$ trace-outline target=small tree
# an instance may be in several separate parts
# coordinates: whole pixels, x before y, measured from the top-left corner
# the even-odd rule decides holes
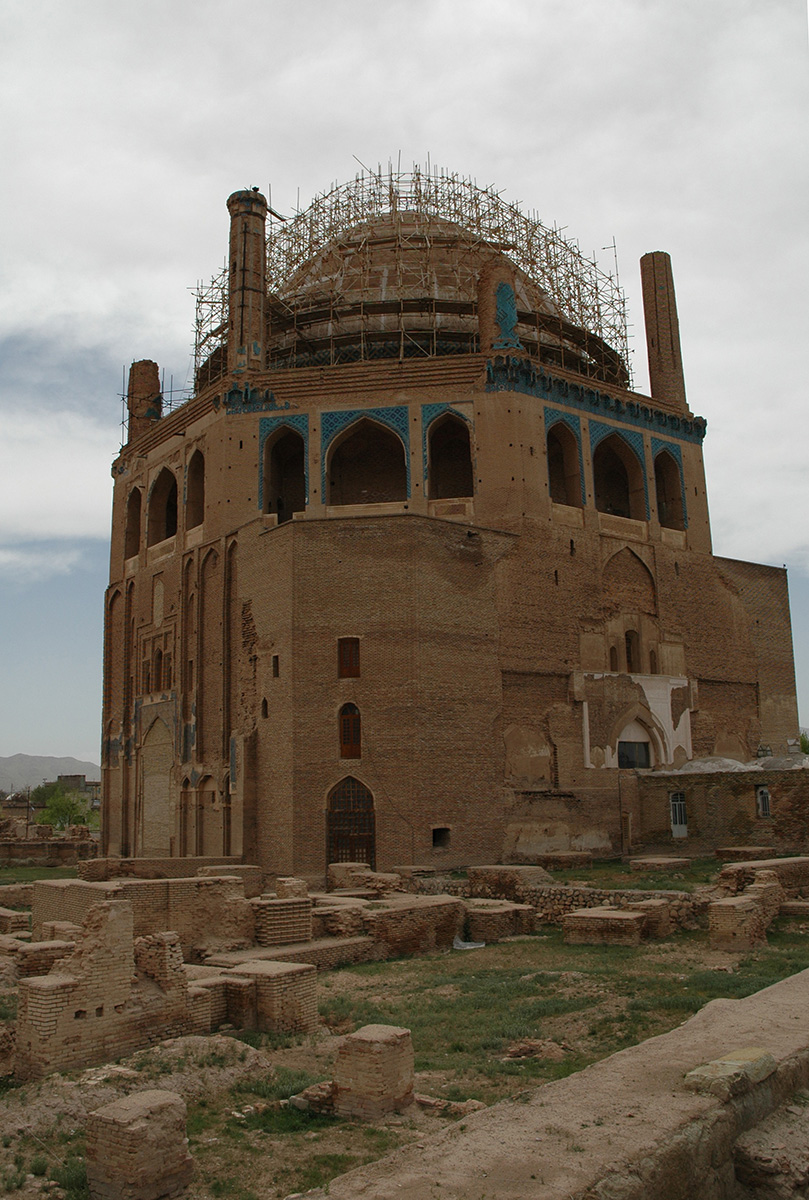
[[[809,755],[809,731],[802,729],[800,732],[800,746],[803,754]]]
[[[36,823],[52,825],[56,830],[64,830],[71,825],[88,825],[94,822],[94,815],[81,795],[76,792],[66,792],[58,785],[43,785],[32,792],[31,799],[45,800],[45,807],[36,814]],[[45,792],[44,796],[36,795]]]

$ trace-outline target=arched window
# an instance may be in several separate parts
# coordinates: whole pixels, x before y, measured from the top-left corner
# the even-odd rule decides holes
[[[474,491],[469,429],[464,420],[448,414],[434,422],[430,427],[428,437],[429,484],[428,489],[430,499],[440,499],[472,497]]]
[[[664,449],[656,457],[654,462],[655,484],[658,518],[661,526],[681,530],[685,528],[680,467],[671,454]]]
[[[340,758],[361,758],[361,718],[359,710],[352,702],[341,706],[339,720]]]
[[[163,691],[163,655],[162,650],[158,648],[154,654],[152,680],[152,687],[155,692]]]
[[[263,456],[263,510],[267,513],[276,513],[279,524],[291,519],[294,512],[304,511],[306,506],[305,445],[303,437],[298,433],[287,429],[283,429],[265,442]]]
[[[375,869],[375,820],[373,794],[358,779],[349,776],[340,781],[329,793],[327,801],[327,862],[364,862]]]
[[[653,761],[651,741],[648,731],[639,721],[633,720],[620,733],[618,741],[618,766],[622,769],[647,769],[653,765]]]
[[[610,671],[616,673],[619,671],[617,646],[612,645],[609,652],[610,664]]]
[[[650,650],[649,657],[649,670],[650,674],[658,674],[657,657],[655,650]]]
[[[205,468],[204,457],[200,450],[195,450],[188,464],[186,483],[186,512],[185,521],[186,529],[195,528],[203,523],[205,510]]]
[[[149,497],[147,539],[147,544],[151,546],[174,536],[177,530],[177,485],[175,476],[169,469],[163,468],[153,486]]]
[[[388,429],[365,417],[350,428],[332,450],[328,465],[329,505],[349,505],[404,501],[407,497],[407,478],[404,445],[398,436]]]
[[[646,520],[646,509],[643,470],[635,454],[624,440],[617,435],[611,435],[598,444],[593,457],[593,470],[596,508],[599,512],[639,520]]]
[[[553,502],[570,506],[582,507],[578,443],[574,434],[566,424],[559,422],[547,432],[547,461],[550,497]]]
[[[124,555],[127,559],[139,554],[141,529],[141,491],[137,487],[132,489],[128,498],[125,531],[125,548]]]

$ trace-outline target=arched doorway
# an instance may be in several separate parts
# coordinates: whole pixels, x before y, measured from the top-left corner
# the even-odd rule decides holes
[[[294,512],[303,512],[306,506],[305,450],[304,439],[299,433],[283,428],[275,437],[266,439],[264,449],[263,472],[263,512],[277,514],[278,525],[291,519]]]
[[[474,490],[469,431],[466,422],[456,417],[449,415],[436,420],[430,428],[428,438],[429,484],[429,499],[463,498],[472,497]]]
[[[404,445],[399,437],[390,430],[364,417],[349,429],[331,452],[328,465],[329,505],[352,505],[403,501],[407,499],[407,476]]]
[[[340,781],[329,793],[327,803],[327,862],[364,862],[375,870],[375,816],[372,792],[356,778],[349,776]]]

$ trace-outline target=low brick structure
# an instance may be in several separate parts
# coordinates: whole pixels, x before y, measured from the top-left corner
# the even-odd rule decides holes
[[[54,1071],[73,1069],[108,1061],[168,1037],[189,1032],[187,985],[177,934],[165,933],[134,939],[132,905],[117,899],[96,905],[87,915],[79,943],[46,974],[20,980],[14,1075],[21,1079],[38,1078]]]
[[[212,866],[216,868],[216,874],[231,874],[234,868],[242,868],[242,859],[238,856],[184,856],[159,858],[153,857],[123,858],[115,857],[99,857],[90,862],[79,863],[77,868],[78,878],[90,881],[102,881],[125,878],[155,879],[182,878],[195,875],[201,868]]]
[[[671,936],[672,930],[671,909],[668,901],[661,899],[645,899],[626,906],[626,911],[638,912],[644,915],[646,919],[644,930],[645,936],[656,939],[661,939]]]
[[[454,938],[463,926],[464,906],[460,900],[446,895],[418,896],[404,894],[387,897],[384,901],[368,904],[363,909],[363,922],[366,933],[380,943],[382,956],[393,957],[402,955],[423,954],[433,950],[451,946]]]
[[[260,866],[247,864],[221,864],[207,865],[197,868],[196,875],[204,877],[235,877],[241,880],[244,888],[244,894],[248,899],[262,895],[264,889],[263,874]]]
[[[261,898],[250,901],[254,919],[254,939],[258,945],[271,946],[304,942],[312,938],[312,903],[310,897],[304,897],[267,899]]]
[[[465,924],[469,939],[474,942],[492,943],[507,937],[533,933],[534,929],[534,909],[529,905],[512,903],[508,901],[476,899],[465,902],[466,915]]]
[[[732,951],[746,951],[766,942],[766,924],[762,910],[753,898],[743,895],[722,899],[711,904],[709,908],[709,935],[711,948]]]
[[[0,907],[0,933],[7,934],[20,930],[28,930],[30,923],[29,914],[26,912]]]
[[[317,969],[313,964],[269,961],[253,961],[242,965],[233,976],[247,981],[252,989],[255,1016],[253,1025],[242,1023],[243,1027],[278,1033],[311,1033],[317,1028],[318,1019],[316,985]]]
[[[214,877],[191,876],[166,879],[145,879],[127,878],[103,881],[69,880],[35,881],[32,916],[34,938],[41,938],[45,923],[64,919],[80,925],[91,907],[101,901],[126,900],[132,904],[135,936],[171,929],[178,935],[185,959],[198,958],[213,948],[247,947],[254,941],[255,919],[251,901],[245,899],[243,882],[239,878],[221,875]]]
[[[335,1111],[342,1116],[375,1120],[388,1113],[405,1109],[413,1103],[414,1067],[414,1052],[410,1031],[404,1028],[382,1025],[368,1025],[345,1037],[340,1046],[335,1064],[333,1090]]]
[[[21,884],[0,884],[0,905],[9,908],[19,909],[24,908],[30,909],[33,902],[33,884],[29,883]]]
[[[523,903],[527,898],[527,889],[553,883],[552,877],[542,866],[532,865],[496,865],[470,867],[467,873],[468,896],[478,898],[504,899]]]
[[[309,894],[309,889],[306,881],[295,877],[277,877],[275,883],[276,896],[280,899],[299,898],[306,898]]]
[[[169,1091],[153,1089],[131,1095],[107,1105],[88,1115],[87,1124],[86,1158],[89,1192],[92,1200],[166,1200],[184,1195],[193,1175],[193,1161],[189,1153],[186,1132],[186,1106],[181,1096]]]
[[[630,870],[639,872],[654,871],[668,871],[674,869],[686,869],[689,865],[691,859],[678,857],[658,856],[647,856],[630,859]]]
[[[775,872],[789,898],[800,898],[809,893],[809,856],[795,856],[782,858],[761,859],[729,864],[723,867],[719,876],[719,885],[729,892],[735,894],[742,891],[755,881],[757,873],[763,870]]]
[[[723,846],[715,849],[715,857],[723,862],[734,862],[753,861],[772,858],[775,854],[775,849],[771,846],[764,847],[760,846]]]
[[[752,881],[742,893],[713,902],[708,909],[710,945],[714,949],[738,951],[751,949],[766,942],[766,930],[779,913],[787,897],[777,872],[769,869],[756,870]]]
[[[639,945],[642,940],[646,918],[642,912],[624,911],[606,908],[580,910],[566,915],[562,922],[564,941],[568,944],[592,944]]]

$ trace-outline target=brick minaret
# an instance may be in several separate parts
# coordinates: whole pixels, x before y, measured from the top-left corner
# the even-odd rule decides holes
[[[687,412],[687,407],[675,294],[670,256],[661,250],[645,254],[640,260],[651,396],[656,400]]]
[[[162,416],[162,397],[157,363],[151,360],[141,360],[132,363],[129,374],[127,395],[128,423],[128,442],[133,441],[156,420]]]
[[[229,265],[229,317],[227,363],[230,373],[240,373],[252,369],[261,369],[265,363],[266,315],[267,300],[265,274],[265,227],[268,205],[263,195],[257,189],[237,191],[229,197],[227,204],[231,219]]]

